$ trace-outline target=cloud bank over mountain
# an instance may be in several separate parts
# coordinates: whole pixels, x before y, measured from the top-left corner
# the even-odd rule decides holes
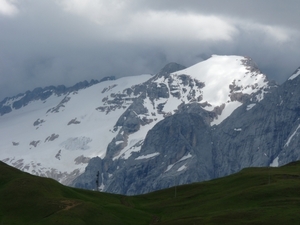
[[[204,1],[188,0],[184,2],[175,0],[154,1],[136,0],[114,0],[110,1],[98,0],[52,0],[48,1],[26,0],[0,0],[0,99],[39,86],[56,85],[61,84],[72,85],[79,81],[93,79],[100,79],[105,76],[115,75],[116,77],[158,72],[166,63],[174,61],[189,66],[207,58],[212,54],[241,55],[252,57],[262,71],[271,79],[282,82],[299,66],[300,24],[298,18],[299,1],[293,0],[287,2],[282,0],[248,1],[241,0],[213,1]]]

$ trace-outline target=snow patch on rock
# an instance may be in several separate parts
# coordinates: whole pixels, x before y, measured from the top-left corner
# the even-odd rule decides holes
[[[295,72],[288,80],[292,80],[299,76],[300,74],[300,68],[298,68]]]
[[[155,157],[159,155],[161,153],[157,152],[155,153],[153,153],[145,155],[140,156],[135,159],[136,160],[147,159]]]

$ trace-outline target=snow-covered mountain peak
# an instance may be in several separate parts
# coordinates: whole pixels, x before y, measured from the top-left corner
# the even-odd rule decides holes
[[[203,100],[207,101],[213,105],[219,105],[229,100],[228,95],[233,92],[240,92],[250,94],[259,89],[265,87],[268,83],[266,76],[262,74],[259,70],[255,69],[255,67],[251,66],[251,59],[239,56],[221,56],[213,55],[212,57],[205,61],[199,63],[186,69],[172,73],[175,74],[185,74],[190,76],[204,83],[203,92]]]
[[[158,122],[165,118],[178,112],[190,104],[195,104],[203,110],[207,112],[208,117],[206,119],[210,125],[220,124],[225,119],[237,108],[245,102],[250,102],[253,106],[256,102],[261,100],[270,87],[267,78],[256,68],[254,63],[249,58],[237,56],[213,56],[213,57],[188,68],[170,73],[160,73],[143,83],[135,86],[132,89],[134,93],[139,93],[139,96],[133,103],[120,117],[116,124],[114,130],[118,133],[109,145],[107,153],[114,160],[119,158],[128,159],[132,153],[140,151],[146,133]]]
[[[214,55],[205,61],[196,64],[188,68],[172,73],[174,78],[186,75],[195,80],[195,82],[202,83],[201,94],[196,98],[201,99],[200,103],[204,105],[206,110],[211,111],[216,109],[220,115],[211,123],[214,124],[218,124],[231,114],[232,112],[246,100],[250,99],[255,102],[261,100],[269,88],[269,82],[264,74],[259,71],[256,66],[250,58],[238,56],[222,56]],[[224,111],[224,113],[220,113],[220,110]]]

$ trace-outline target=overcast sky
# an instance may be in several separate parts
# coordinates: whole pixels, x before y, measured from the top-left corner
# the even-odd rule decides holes
[[[213,54],[250,56],[258,66],[269,78],[281,83],[287,79],[300,65],[300,0],[294,0],[150,0],[0,0],[0,101],[5,97],[10,96],[39,87],[62,84],[69,86],[83,80],[100,79],[105,76],[115,75],[117,77],[150,73],[157,73],[167,62],[177,62],[186,66],[190,66],[205,59]]]

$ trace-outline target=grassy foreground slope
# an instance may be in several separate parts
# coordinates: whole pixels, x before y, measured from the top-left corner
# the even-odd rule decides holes
[[[300,163],[296,162],[279,168],[253,168],[245,169],[238,173],[230,176],[210,181],[181,186],[138,196],[126,196],[82,190],[66,187],[51,179],[36,177],[20,171],[0,162],[0,224],[68,224],[72,225],[87,224],[105,224],[109,225],[120,224],[162,224],[166,225],[195,224],[300,224]]]

